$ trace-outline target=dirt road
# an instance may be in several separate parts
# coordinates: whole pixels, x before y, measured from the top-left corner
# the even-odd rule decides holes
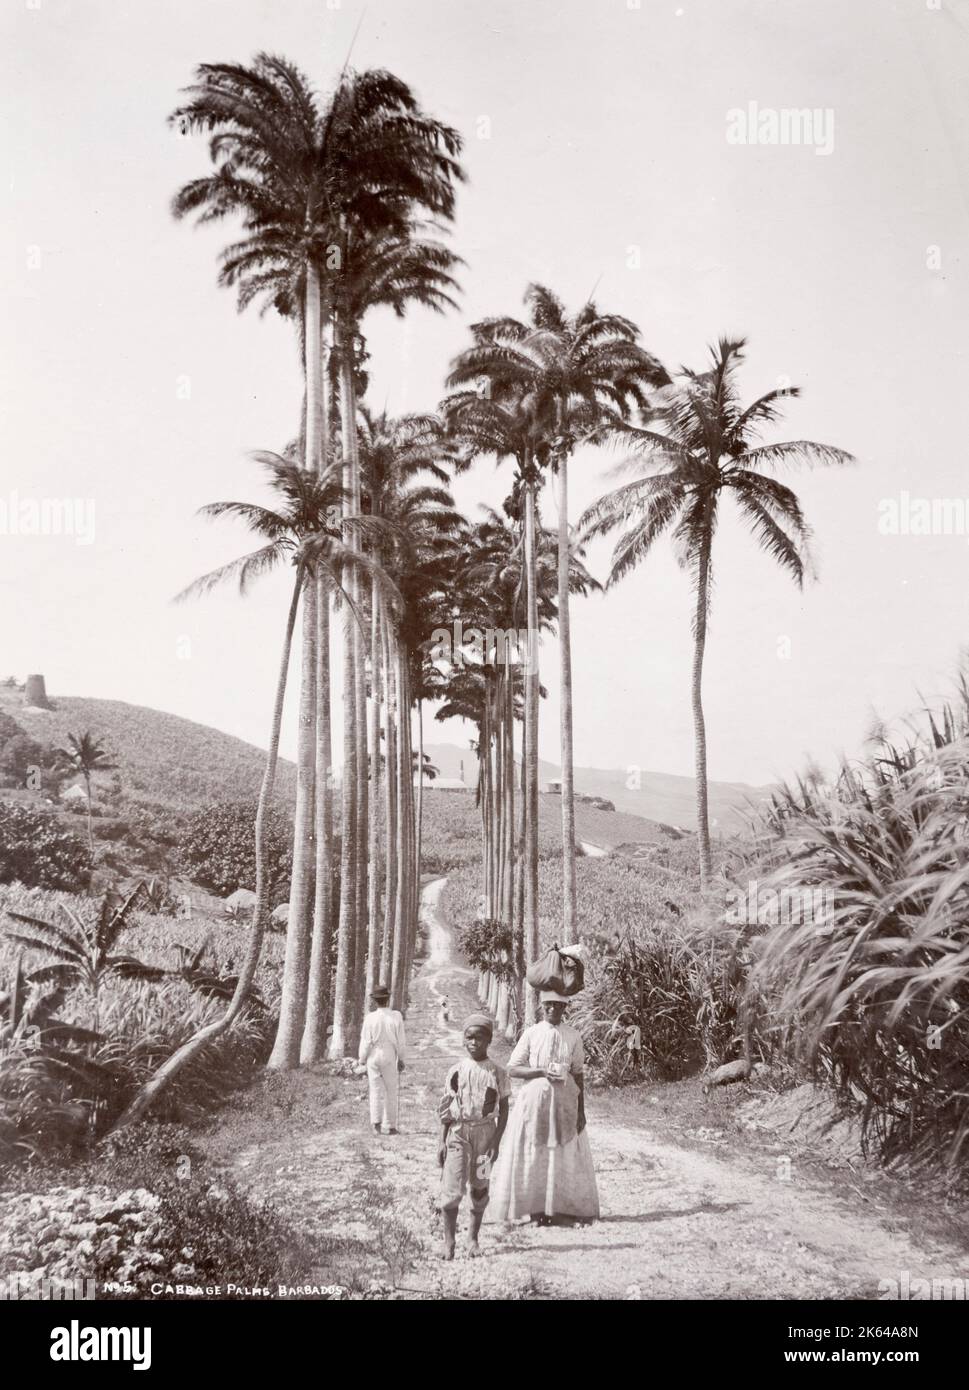
[[[900,1278],[969,1278],[969,1254],[954,1239],[911,1232],[906,1217],[879,1199],[877,1186],[828,1181],[763,1143],[720,1143],[723,1132],[696,1085],[696,1139],[676,1142],[665,1111],[664,1086],[638,1092],[634,1104],[625,1093],[592,1091],[587,1108],[602,1205],[602,1221],[584,1229],[501,1228],[485,1219],[479,1260],[461,1256],[465,1213],[459,1225],[459,1257],[449,1266],[438,1260],[439,1220],[434,1213],[437,1094],[448,1062],[461,1054],[461,1019],[477,1005],[474,973],[456,959],[436,906],[443,879],[424,890],[423,909],[430,951],[412,990],[400,1136],[376,1136],[369,1131],[364,1080],[336,1078],[323,1067],[270,1078],[250,1095],[248,1108],[215,1130],[206,1146],[236,1181],[272,1197],[302,1229],[355,1243],[358,1274],[398,1288],[403,1297],[667,1299],[879,1298],[879,1281]],[[506,1043],[492,1048],[497,1061],[507,1056]]]

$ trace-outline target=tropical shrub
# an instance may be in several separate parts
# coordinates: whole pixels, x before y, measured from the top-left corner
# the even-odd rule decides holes
[[[619,857],[578,860],[579,936],[589,950],[584,990],[570,1002],[568,1019],[582,1032],[591,1075],[609,1083],[684,1075],[735,1057],[744,1045],[744,992],[750,956],[750,932],[728,929],[702,910],[695,884],[695,844],[685,849],[680,844],[661,847],[648,862]],[[450,875],[442,901],[468,962],[480,969],[493,969],[511,943],[508,930],[483,918],[478,869],[466,866]],[[549,853],[539,865],[539,917],[543,948],[562,941],[562,886],[560,862]],[[634,1052],[627,1045],[629,1028],[639,1028],[640,1048]],[[685,859],[693,857],[692,873]]]
[[[0,931],[0,1166],[85,1146],[108,1126],[155,1068],[199,1028],[219,1015],[235,982],[233,957],[239,946],[238,930],[223,921],[198,917],[173,919],[130,905],[124,914],[125,954],[117,952],[117,935],[106,941],[102,907],[88,899],[16,885],[0,888],[0,911],[6,931]],[[156,1118],[184,1121],[202,1116],[239,1086],[247,1084],[268,1056],[278,1007],[282,943],[272,939],[267,944],[249,1005],[229,1032],[212,1041],[200,1057],[175,1080],[157,1108]],[[21,1025],[15,1036],[8,1019],[11,998]]]
[[[778,792],[763,824],[760,846],[767,890],[809,893],[824,909],[803,921],[782,921],[766,934],[751,984],[767,1001],[775,1037],[788,1052],[861,1114],[863,1140],[886,1156],[916,1148],[927,1155],[943,1151],[953,1161],[969,1154],[969,776],[969,739],[945,720],[928,741],[897,748],[884,740],[862,766],[843,768],[833,787],[804,783]]]
[[[511,929],[499,920],[488,918],[477,918],[457,930],[456,935],[459,947],[471,966],[482,971],[488,971],[500,979],[512,979],[514,974],[513,959],[513,941]]]
[[[199,884],[224,897],[241,887],[252,890],[255,884],[255,842],[254,831],[256,803],[248,802],[217,803],[194,812],[187,820],[180,833],[177,849],[180,864],[184,872]],[[267,862],[272,906],[287,901],[292,864],[292,826],[289,817],[279,806],[272,808],[267,825]]]
[[[0,802],[0,883],[20,882],[25,885],[72,891],[87,886],[90,874],[90,858],[88,849],[80,838],[62,826],[55,813],[30,806]]]
[[[712,928],[702,920],[691,925],[670,919],[624,931],[616,948],[594,948],[586,975],[586,988],[570,1002],[568,1019],[582,1033],[589,1069],[595,1078],[610,1083],[682,1077],[705,1067],[713,1067],[738,1054],[745,1042],[743,1004],[748,958],[742,935]],[[628,1029],[638,1029],[639,1048],[633,1049]]]
[[[294,1229],[269,1202],[245,1194],[213,1173],[182,1127],[143,1122],[108,1136],[87,1158],[73,1163],[67,1187],[62,1166],[34,1164],[29,1174],[9,1173],[11,1190],[0,1202],[0,1277],[27,1272],[37,1281],[41,1276],[72,1289],[74,1279],[93,1279],[101,1299],[175,1298],[178,1286],[267,1287],[274,1295],[278,1285],[327,1285],[348,1293],[361,1287],[356,1272],[363,1263],[360,1241],[346,1237],[313,1237]]]
[[[35,790],[56,790],[63,780],[63,775],[57,770],[55,753],[49,746],[45,747],[25,733],[20,731],[6,738],[0,747],[0,783],[10,787],[25,787],[31,771],[36,769],[39,774],[39,780]]]

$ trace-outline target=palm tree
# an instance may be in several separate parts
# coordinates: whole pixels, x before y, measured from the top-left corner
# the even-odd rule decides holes
[[[692,703],[695,733],[697,808],[701,890],[708,887],[713,871],[708,818],[706,737],[701,694],[703,661],[710,604],[713,543],[721,494],[730,492],[759,545],[801,586],[810,569],[809,529],[795,493],[768,473],[778,465],[845,465],[855,460],[843,449],[806,440],[758,445],[759,429],[778,420],[787,397],[800,395],[798,388],[773,389],[744,408],[737,389],[736,372],[744,357],[745,340],[721,339],[711,353],[709,369],[700,373],[684,369],[639,426],[631,427],[622,435],[637,457],[657,467],[603,496],[580,519],[589,537],[629,525],[614,549],[609,585],[616,583],[647,556],[658,536],[671,529],[677,561],[691,573],[695,598]]]
[[[292,564],[294,575],[277,678],[266,766],[259,794],[255,824],[256,873],[255,902],[246,953],[231,999],[223,1015],[198,1031],[172,1055],[144,1085],[119,1120],[119,1126],[134,1122],[151,1106],[175,1075],[213,1039],[231,1026],[250,996],[271,906],[271,876],[268,869],[267,820],[273,799],[282,719],[294,631],[301,596],[320,581],[341,593],[344,564],[360,565],[369,573],[372,564],[360,555],[350,559],[339,529],[332,526],[332,517],[343,501],[342,490],[330,474],[319,479],[278,454],[265,451],[254,455],[268,474],[269,484],[281,499],[278,509],[242,502],[221,502],[204,507],[201,514],[215,518],[229,516],[243,520],[265,543],[261,547],[198,579],[178,596],[179,600],[203,595],[228,582],[236,582],[243,597],[254,580],[284,564]],[[295,1028],[299,1010],[287,1010],[285,989],[278,1030]],[[288,966],[291,976],[303,967],[288,951],[283,976]],[[387,602],[396,601],[392,585],[387,583]]]
[[[117,770],[118,764],[111,760],[113,756],[89,731],[79,734],[69,733],[67,737],[67,747],[56,750],[56,757],[61,763],[82,776],[85,787],[87,803],[87,824],[89,848],[93,854],[93,839],[92,816],[93,804],[91,776],[96,772]]]
[[[329,455],[324,341],[332,318],[342,356],[341,371],[347,371],[348,325],[332,278],[343,274],[360,237],[406,235],[413,207],[447,218],[453,210],[453,181],[462,175],[454,157],[461,145],[457,133],[423,115],[407,85],[387,72],[343,73],[329,102],[322,104],[301,72],[283,59],[260,53],[252,65],[202,65],[186,102],[171,117],[183,125],[216,132],[209,146],[216,172],[185,187],[175,201],[176,216],[199,210],[201,222],[241,213],[246,236],[223,253],[221,282],[240,286],[240,308],[262,294],[281,312],[292,313],[297,302],[305,381],[304,467],[315,472]],[[298,960],[309,959],[309,900],[316,794],[318,705],[328,697],[328,666],[316,649],[327,628],[317,611],[321,597],[306,593],[304,606],[293,881],[288,937]],[[353,455],[353,407],[341,381],[344,450],[351,510],[357,501]],[[289,1052],[274,1052],[273,1065],[294,1066],[300,1053],[287,1029]],[[293,980],[295,1008],[305,1014],[308,979]],[[313,906],[317,915],[326,908],[328,894],[320,891]],[[328,861],[325,844],[319,847],[317,878]],[[347,658],[360,640],[346,628]],[[348,598],[355,598],[352,566],[346,575]],[[354,684],[353,702],[360,705],[360,685]],[[314,935],[329,928],[317,920]],[[353,550],[353,528],[344,537]],[[344,874],[344,898],[352,890]],[[348,726],[355,736],[355,712]],[[355,835],[343,840],[352,850]]]
[[[502,386],[502,364],[490,341],[488,325],[472,326],[475,343],[457,362],[447,384],[457,384],[468,379],[473,353],[482,348],[478,383],[487,389],[454,391],[442,404],[442,413],[464,461],[469,464],[474,458],[491,455],[499,462],[510,459],[515,465],[514,507],[523,525],[524,612],[526,636],[523,745],[523,859],[522,877],[524,950],[526,968],[537,958],[539,950],[538,898],[538,732],[540,688],[539,669],[538,526],[536,491],[550,456],[551,437],[546,416],[534,408],[534,403],[524,390],[515,394]],[[526,997],[526,1018],[530,1023],[537,1018],[537,999],[531,990]]]
[[[590,300],[572,316],[549,288],[533,283],[526,291],[525,302],[530,312],[527,324],[509,316],[487,320],[474,326],[475,344],[456,361],[449,380],[453,385],[488,378],[493,400],[524,398],[532,415],[548,437],[547,466],[558,480],[558,623],[561,681],[560,724],[562,791],[564,933],[568,940],[576,937],[576,862],[573,773],[573,715],[570,632],[570,530],[568,516],[568,462],[578,443],[594,433],[599,440],[628,417],[631,407],[645,404],[645,387],[666,384],[670,379],[662,365],[636,342],[640,332],[631,321],[618,315],[602,314]]]
[[[458,258],[438,241],[427,238],[428,227],[412,221],[387,235],[358,225],[343,243],[343,274],[336,293],[334,357],[339,381],[341,434],[346,486],[355,507],[361,506],[361,479],[358,396],[363,376],[360,366],[365,350],[361,328],[366,314],[377,305],[389,305],[400,318],[413,302],[440,313],[453,306],[456,283],[449,272],[459,264]],[[363,963],[375,925],[372,918],[369,936],[365,931],[368,904],[373,904],[375,879],[368,865],[374,818],[369,815],[368,768],[372,765],[367,746],[365,654],[362,633],[344,626],[344,739],[343,822],[355,827],[353,836],[344,835],[341,868],[340,938],[345,947],[348,968],[338,970],[338,986],[344,979],[356,981],[348,996],[338,987],[341,1016],[335,1019],[329,1050],[334,1058],[353,1048],[362,1013],[365,978]],[[433,172],[418,205],[448,218],[453,210],[452,176],[460,172],[452,162]],[[378,640],[372,629],[370,658],[372,666]],[[412,790],[404,788],[405,810]]]
[[[453,570],[454,544],[463,524],[445,484],[456,461],[436,416],[375,416],[362,409],[358,421],[360,467],[364,509],[385,522],[388,531],[379,558],[393,576],[403,598],[399,624],[388,632],[387,655],[392,658],[394,670],[387,670],[375,638],[371,663],[372,692],[381,687],[397,695],[397,729],[388,718],[384,818],[387,840],[386,898],[382,933],[378,943],[379,867],[372,859],[377,852],[379,808],[375,800],[371,822],[371,907],[367,986],[381,973],[390,973],[395,1001],[405,1003],[409,954],[413,950],[420,875],[420,848],[423,793],[420,781],[414,806],[413,751],[410,746],[411,707],[416,702],[418,725],[418,760],[422,755],[422,704],[431,692],[424,651],[434,625],[432,614],[436,612]],[[373,714],[371,770],[375,791],[380,774],[379,717],[376,707]],[[371,595],[371,608],[381,620],[379,596]]]

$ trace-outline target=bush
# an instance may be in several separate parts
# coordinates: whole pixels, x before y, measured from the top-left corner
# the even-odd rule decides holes
[[[585,989],[570,1002],[568,1019],[583,1035],[590,1074],[609,1083],[640,1081],[651,1075],[675,1078],[734,1057],[740,1049],[744,992],[750,956],[746,934],[709,921],[694,887],[695,847],[662,846],[648,862],[615,857],[577,861],[579,936],[589,949]],[[510,936],[505,927],[483,919],[479,869],[466,867],[451,873],[441,903],[471,964],[484,970],[509,950]],[[539,864],[539,920],[542,949],[563,942],[561,858],[548,857]],[[635,1054],[627,1047],[627,1027],[640,1029],[641,1047]]]
[[[55,813],[27,806],[0,802],[0,883],[20,882],[29,887],[35,886],[51,889],[75,890],[88,884],[91,868],[88,848],[80,838],[62,827]]]
[[[0,1205],[3,1232],[0,1275],[29,1270],[55,1280],[94,1279],[101,1299],[180,1298],[177,1287],[266,1288],[273,1297],[279,1284],[332,1286],[347,1294],[360,1288],[355,1270],[362,1264],[360,1244],[350,1238],[313,1238],[294,1228],[270,1203],[255,1199],[207,1171],[204,1158],[179,1127],[142,1123],[108,1137],[88,1160],[72,1167],[67,1188],[57,1167],[23,1174],[16,1191]],[[83,1223],[89,1234],[79,1242],[76,1223]]]
[[[196,882],[221,896],[226,896],[240,887],[253,890],[255,885],[255,802],[215,803],[192,814],[180,833],[177,849],[181,869]],[[280,807],[273,807],[267,818],[267,857],[271,902],[275,906],[287,901],[292,864],[292,823]]]
[[[682,1077],[704,1066],[712,1067],[736,1055],[743,1045],[743,1005],[748,957],[740,933],[668,921],[628,929],[616,950],[601,947],[593,953],[586,975],[587,985],[569,1007],[569,1021],[582,1034],[591,1074],[610,1084],[640,1080],[657,1075],[664,1079]],[[629,1049],[626,1028],[639,1027],[640,1047],[637,1053]]]
[[[767,932],[751,984],[765,997],[775,1036],[791,1057],[808,1067],[815,1078],[833,1086],[847,1106],[860,1110],[863,1141],[887,1156],[917,1148],[927,1155],[943,1152],[952,1160],[969,1157],[969,833],[969,739],[961,737],[941,749],[910,747],[901,753],[886,746],[862,768],[845,769],[833,788],[802,786],[779,793],[765,826],[763,890],[804,897],[821,906],[801,920],[781,921]]]

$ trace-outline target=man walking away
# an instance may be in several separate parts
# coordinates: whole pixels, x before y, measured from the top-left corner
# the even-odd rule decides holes
[[[406,1044],[402,1014],[389,1008],[390,990],[381,986],[373,990],[371,997],[373,1009],[366,1017],[361,1031],[359,1061],[366,1065],[369,1087],[370,1118],[374,1133],[382,1133],[382,1122],[392,1136],[397,1134],[399,1085],[398,1074],[404,1070],[402,1055]]]

